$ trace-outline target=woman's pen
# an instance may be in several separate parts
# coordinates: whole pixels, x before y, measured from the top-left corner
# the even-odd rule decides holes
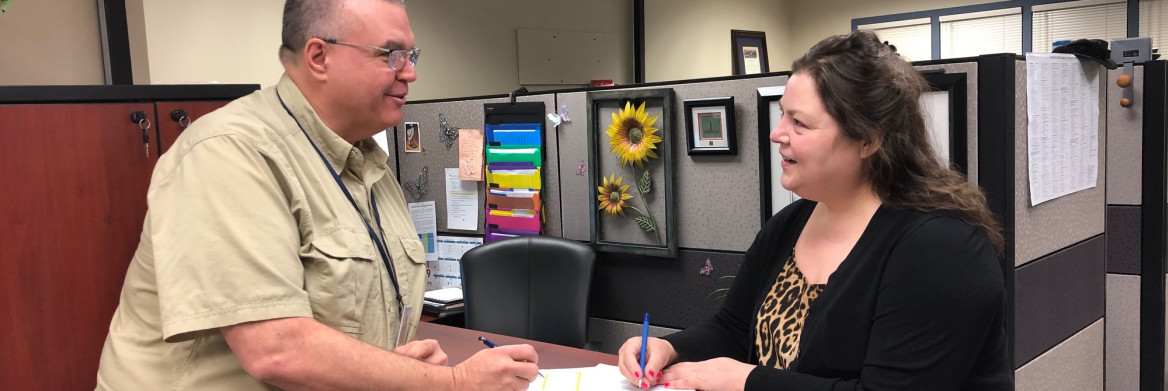
[[[479,336],[478,339],[485,345],[490,348],[495,348],[499,346],[497,345],[488,339],[482,336]],[[542,373],[541,373],[537,371],[537,376],[541,378],[543,377]]]

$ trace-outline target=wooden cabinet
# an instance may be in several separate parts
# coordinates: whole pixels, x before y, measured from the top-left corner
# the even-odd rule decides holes
[[[210,86],[221,89],[210,100],[186,102],[155,102],[149,95],[160,88],[151,86],[137,96],[116,95],[102,98],[100,91],[89,93],[98,97],[76,101],[76,89],[94,90],[106,87],[0,87],[0,319],[5,320],[0,330],[0,390],[93,390],[100,356],[128,265],[136,249],[146,211],[146,191],[158,154],[178,136],[178,125],[169,118],[169,110],[182,107],[197,118],[258,86]],[[139,125],[129,119],[134,111],[144,112],[151,125],[148,157]],[[191,86],[166,86],[171,95],[183,96],[180,89]],[[59,103],[45,95],[44,89],[57,90]]]

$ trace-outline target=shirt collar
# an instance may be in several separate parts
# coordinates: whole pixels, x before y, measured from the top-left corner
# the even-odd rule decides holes
[[[350,144],[325,125],[299,89],[286,73],[281,78],[276,87],[279,96],[313,143],[320,149],[336,173],[340,174],[350,162],[350,157],[363,155],[364,159],[355,159],[374,164],[381,169],[387,169],[385,163],[388,159],[387,153],[380,148],[372,138],[360,140],[354,144]],[[363,171],[361,167],[355,167],[354,171],[359,173]]]

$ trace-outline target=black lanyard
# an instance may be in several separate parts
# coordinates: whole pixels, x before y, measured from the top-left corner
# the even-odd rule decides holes
[[[277,91],[277,97],[283,107],[302,131],[346,197],[359,215],[366,228],[371,239],[375,244],[386,267],[395,291],[395,297],[398,305],[399,317],[403,315],[403,300],[396,274],[395,269],[381,238],[379,238],[363,214],[349,191],[343,183],[340,177],[311,138],[295,116],[286,105]],[[384,237],[384,232],[381,228],[380,215],[372,189],[370,189],[369,197],[379,233]]]

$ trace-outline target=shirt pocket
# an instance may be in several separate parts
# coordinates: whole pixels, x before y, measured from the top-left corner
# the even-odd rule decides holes
[[[305,258],[305,285],[314,317],[322,323],[347,334],[358,335],[364,331],[367,321],[366,317],[372,315],[367,307],[375,307],[381,297],[379,286],[380,270],[377,265],[379,259],[368,234],[354,229],[338,229],[314,235],[309,253]]]

